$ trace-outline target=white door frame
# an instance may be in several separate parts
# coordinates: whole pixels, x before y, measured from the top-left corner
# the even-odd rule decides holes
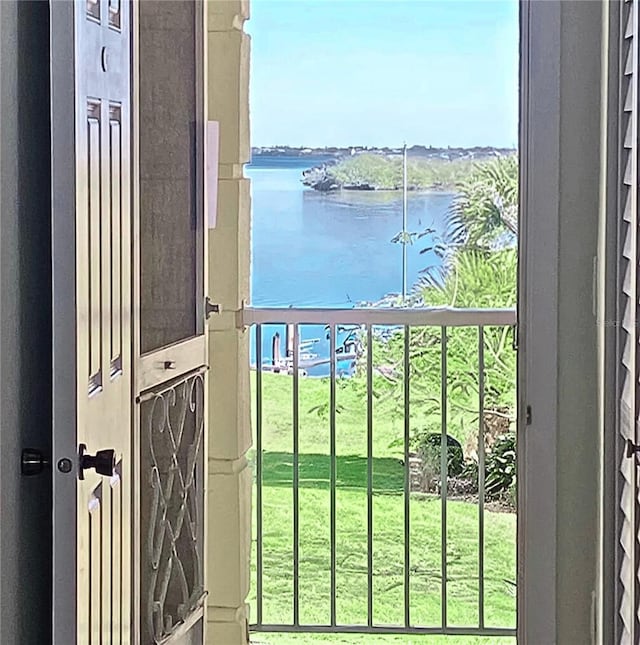
[[[525,0],[521,5],[520,156],[520,193],[518,329],[519,346],[518,369],[518,642],[523,643],[556,643],[555,545],[556,456],[555,445],[557,411],[556,406],[557,378],[555,361],[534,360],[557,352],[557,279],[559,194],[560,8],[557,2],[536,3]],[[529,214],[536,204],[536,227]]]
[[[519,416],[518,639],[522,644],[590,643],[595,637],[598,540],[600,427],[598,417],[598,332],[595,295],[600,209],[601,51],[603,3],[523,0],[521,54],[521,197],[519,313]]]
[[[606,2],[603,11],[603,53],[602,67],[603,85],[601,161],[602,165],[597,289],[598,313],[600,406],[599,423],[602,430],[600,488],[600,541],[599,548],[597,624],[596,643],[612,643],[620,641],[618,564],[619,566],[619,491],[618,484],[620,451],[618,425],[619,399],[618,370],[618,329],[619,311],[618,241],[620,222],[619,214],[620,156],[619,141],[620,85],[620,4]]]
[[[51,61],[51,99],[52,187],[52,291],[55,296],[52,303],[52,323],[55,330],[53,352],[53,411],[52,438],[53,508],[68,508],[67,522],[54,522],[53,531],[53,582],[53,632],[56,644],[76,642],[76,620],[69,618],[77,616],[76,567],[62,566],[76,561],[77,549],[75,530],[77,523],[77,448],[76,425],[77,414],[76,387],[77,370],[76,363],[76,327],[68,322],[76,318],[76,283],[68,277],[75,275],[76,266],[75,245],[75,219],[76,203],[76,190],[73,172],[69,172],[69,160],[75,159],[75,122],[70,116],[76,112],[75,72],[75,33],[68,33],[76,8],[72,2],[56,2],[51,4],[51,50],[56,52],[56,59]],[[67,473],[57,468],[62,459],[71,460],[72,468]]]

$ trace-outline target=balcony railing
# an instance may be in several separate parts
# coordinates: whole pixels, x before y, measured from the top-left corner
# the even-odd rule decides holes
[[[493,346],[487,359],[487,334],[499,338],[501,352],[505,350],[505,338],[517,321],[514,309],[285,309],[245,308],[238,323],[252,328],[253,405],[255,446],[254,549],[252,630],[258,632],[317,632],[515,636],[515,518],[509,519],[513,544],[509,546],[511,579],[497,579],[487,568],[486,556],[496,560],[496,534],[487,545],[485,413],[487,362],[500,361]],[[461,371],[477,398],[472,411],[477,423],[477,494],[462,504],[477,506],[477,520],[471,542],[449,543],[459,513],[449,494],[448,440],[450,431],[449,402],[456,378],[451,369]],[[439,490],[418,494],[412,484],[412,433],[424,420],[416,402],[426,398],[436,402],[439,434]],[[378,403],[377,383],[394,388],[399,411],[397,459],[383,459],[386,468],[399,468],[396,490],[381,491],[377,483],[376,429],[391,421],[377,418],[373,410]],[[351,412],[340,407],[338,397],[345,382],[340,376],[352,377],[362,384],[362,456],[345,458],[339,426]],[[308,412],[301,406],[314,370],[321,378],[312,387],[327,389],[327,407],[314,406],[315,423],[326,423],[327,455],[305,455],[304,443]],[[361,488],[362,517],[341,517],[341,499]],[[415,365],[424,360],[423,343],[436,363],[429,373],[437,372],[439,384],[421,385],[424,376]],[[286,409],[273,410],[274,402],[265,399],[265,379],[270,387],[287,390]],[[449,366],[451,341],[468,348],[468,364]],[[400,357],[393,368],[377,364],[376,351],[383,355],[390,343],[394,343]],[[377,561],[376,531],[387,530],[391,536],[384,562]],[[345,483],[342,475],[343,459],[353,464],[360,458],[363,466]],[[319,463],[326,457],[326,482],[306,465],[312,458]],[[271,428],[276,423],[279,429],[277,458],[270,458]],[[395,592],[396,602],[382,608],[382,618],[377,617],[378,599]],[[326,543],[321,520],[315,536],[304,530],[326,512]],[[320,598],[326,605],[307,612],[307,603],[319,604],[318,596],[308,590],[324,585]],[[467,581],[460,580],[459,559],[473,560],[473,569],[466,568]],[[440,536],[426,548],[424,533],[437,525]],[[396,504],[395,523],[375,504]],[[361,538],[353,537],[338,544],[339,525]],[[340,609],[356,595],[361,611]],[[361,555],[344,555],[345,544],[360,548]],[[328,499],[310,493],[326,485]],[[437,549],[439,553],[431,568],[425,564]],[[424,514],[435,505],[439,519]],[[349,557],[358,558],[351,568],[343,566]],[[286,348],[278,349],[278,338],[286,337]],[[458,592],[463,584],[469,584],[461,600]],[[282,432],[286,435],[287,451],[282,450]],[[387,561],[390,552],[396,553],[397,562]],[[274,494],[269,487],[276,479],[278,488]],[[491,603],[495,598],[502,608],[494,610]],[[309,330],[321,338],[307,339]],[[290,515],[280,514],[284,503]],[[314,555],[307,556],[313,540]],[[389,575],[386,587],[379,581]],[[515,370],[511,377],[515,392]],[[267,372],[289,375],[276,377]]]

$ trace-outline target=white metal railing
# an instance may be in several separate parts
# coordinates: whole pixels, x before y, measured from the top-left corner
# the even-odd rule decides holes
[[[468,326],[511,326],[516,324],[516,309],[460,309],[444,307],[424,308],[353,308],[349,309],[287,308],[261,308],[245,307],[240,313],[240,325],[247,326],[258,324],[353,324],[391,326],[403,325],[416,326],[445,326],[449,327]]]
[[[468,327],[477,329],[477,347],[468,349],[478,353],[478,411],[480,420],[484,418],[485,327],[512,327],[516,325],[516,309],[389,308],[317,309],[295,308],[246,308],[238,313],[238,326],[255,327],[256,407],[256,464],[256,616],[251,630],[266,632],[296,632],[483,635],[488,636],[515,636],[515,629],[488,626],[485,622],[485,572],[484,559],[485,537],[485,457],[483,423],[479,423],[478,448],[478,616],[477,624],[463,627],[449,625],[447,612],[447,486],[440,486],[441,510],[441,618],[439,626],[415,625],[411,619],[410,565],[410,411],[409,407],[410,329],[416,327],[438,327],[441,331],[440,353],[441,369],[440,399],[441,405],[441,428],[440,473],[448,473],[447,428],[447,327]],[[378,625],[374,623],[373,600],[373,373],[373,343],[375,327],[391,327],[404,334],[404,351],[402,365],[404,388],[403,446],[404,450],[404,558],[402,563],[404,592],[404,620],[402,625]],[[337,351],[337,327],[344,325],[360,325],[360,333],[367,350],[360,356],[366,376],[367,390],[367,537],[368,553],[367,576],[367,622],[362,624],[338,624],[336,612],[337,597],[336,576],[336,477],[337,473],[336,432],[336,367],[341,358]],[[300,410],[299,382],[304,373],[300,367],[300,325],[323,325],[328,329],[329,349],[329,377],[330,537],[330,620],[324,625],[300,623],[300,555],[299,440]],[[293,538],[292,572],[293,576],[292,619],[290,623],[271,624],[263,620],[263,581],[264,574],[263,545],[265,521],[263,510],[263,375],[262,353],[264,325],[286,325],[290,338],[289,372],[292,376]]]

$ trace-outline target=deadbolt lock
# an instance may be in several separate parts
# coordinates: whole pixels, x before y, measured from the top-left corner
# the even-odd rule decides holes
[[[44,457],[42,452],[36,449],[27,448],[22,450],[21,459],[21,473],[25,476],[32,476],[40,474],[49,463],[48,459]]]

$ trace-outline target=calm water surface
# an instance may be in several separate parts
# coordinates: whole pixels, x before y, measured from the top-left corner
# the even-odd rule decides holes
[[[402,292],[402,246],[389,241],[402,229],[402,196],[400,192],[342,192],[323,194],[304,187],[300,181],[303,170],[324,160],[320,158],[278,158],[258,160],[247,168],[247,175],[252,181],[252,266],[251,301],[254,306],[277,307],[350,307],[359,302],[380,300],[385,294]],[[428,227],[442,235],[447,211],[453,198],[450,194],[408,194],[408,231],[421,231]],[[413,284],[422,268],[440,263],[433,252],[419,253],[429,242],[424,238],[408,248],[408,285]],[[321,326],[300,326],[301,340],[318,339],[310,350],[320,357],[328,357],[330,352],[326,329]],[[263,329],[262,363],[270,363],[272,356],[271,344],[274,334],[280,333],[282,355],[285,350],[285,330],[283,325],[269,325]],[[326,364],[306,369],[310,376],[327,376],[330,368]],[[336,368],[339,375],[351,374],[353,361],[339,361]],[[254,365],[256,355],[255,336],[252,332],[251,359]],[[337,345],[341,344],[347,335],[338,332]]]
[[[251,301],[256,306],[349,307],[361,301],[375,301],[389,293],[399,293],[402,288],[402,246],[389,242],[402,228],[402,192],[340,192],[325,194],[304,187],[300,181],[303,170],[322,161],[318,158],[285,158],[259,159],[247,167],[247,175],[252,179],[252,270]],[[408,201],[408,231],[419,231],[431,226],[440,234],[445,226],[445,217],[453,195],[437,193],[409,194]],[[423,238],[408,248],[408,286],[415,282],[421,268],[439,263],[437,256],[430,252],[421,255],[419,251],[429,243]]]

